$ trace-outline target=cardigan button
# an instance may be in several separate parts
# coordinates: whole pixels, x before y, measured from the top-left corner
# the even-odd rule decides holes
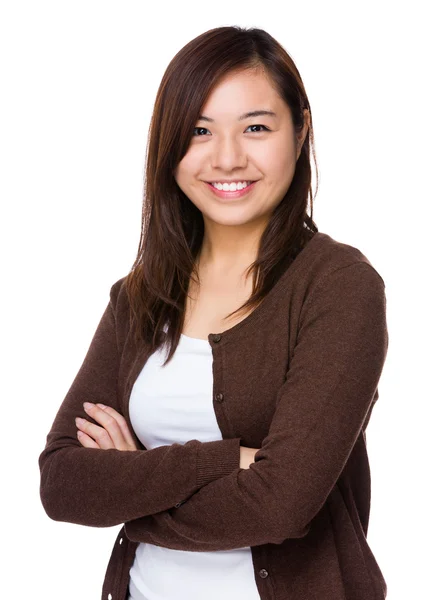
[[[109,599],[107,600],[112,600],[112,596],[110,592],[107,597]]]
[[[215,398],[218,402],[222,402],[224,398],[224,397],[222,393],[217,393],[215,396]]]
[[[265,569],[261,569],[259,572],[260,577],[265,578],[268,576],[268,571]]]
[[[213,334],[212,338],[214,342],[219,342],[221,339],[221,334]]]

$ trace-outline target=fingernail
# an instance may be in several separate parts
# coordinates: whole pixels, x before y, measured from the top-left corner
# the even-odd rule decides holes
[[[98,403],[96,405],[103,409],[107,408],[106,407],[104,404]]]
[[[85,409],[90,409],[93,405],[93,403],[85,402],[84,401],[83,405]]]

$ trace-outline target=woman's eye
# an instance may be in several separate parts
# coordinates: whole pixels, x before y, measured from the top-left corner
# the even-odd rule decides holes
[[[197,131],[205,130],[207,128],[199,127],[195,127],[193,133],[194,136],[196,134],[194,133],[197,129]],[[199,137],[198,135],[197,137]]]
[[[265,129],[263,130],[269,131],[271,130],[267,127],[266,126],[257,124],[258,125],[252,125],[248,127],[260,127]],[[261,131],[255,131],[255,133],[259,133],[263,131]]]
[[[205,130],[203,131],[208,131],[208,129],[203,127],[195,127],[193,133],[194,136],[197,137],[202,137],[202,136],[194,134],[195,131],[200,131]],[[252,125],[247,128],[247,129],[256,127],[260,127],[267,131],[270,131],[270,129],[264,125],[256,124],[257,125]],[[260,133],[264,131],[262,131],[255,131],[251,133]]]

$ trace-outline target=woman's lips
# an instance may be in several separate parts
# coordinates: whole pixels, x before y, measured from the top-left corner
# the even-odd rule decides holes
[[[210,189],[218,198],[225,199],[229,199],[233,200],[244,196],[250,192],[254,188],[257,182],[256,180],[242,190],[232,191],[217,190],[211,183],[205,182],[205,183]]]

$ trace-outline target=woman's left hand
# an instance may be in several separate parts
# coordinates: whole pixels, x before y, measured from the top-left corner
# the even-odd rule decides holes
[[[82,422],[75,421],[78,431],[78,439],[84,447],[88,448],[109,449],[115,449],[129,451],[138,450],[132,437],[126,422],[123,416],[111,407],[98,404],[84,403],[84,411],[94,420],[101,424],[101,427],[84,419]]]

